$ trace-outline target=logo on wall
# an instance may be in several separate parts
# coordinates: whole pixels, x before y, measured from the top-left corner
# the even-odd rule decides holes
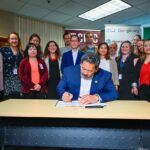
[[[77,36],[81,39],[80,40],[81,45],[79,46],[83,47],[86,43],[86,33],[88,32],[92,32],[94,34],[94,38],[93,42],[97,47],[98,45],[101,41],[101,31],[99,30],[85,30],[71,29],[67,29],[63,31],[66,32],[67,32],[71,34],[72,35],[79,35]]]

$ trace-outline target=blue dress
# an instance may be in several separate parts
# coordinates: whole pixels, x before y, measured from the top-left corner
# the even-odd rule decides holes
[[[18,52],[15,56],[13,53],[10,47],[4,47],[0,48],[0,53],[2,54],[3,58],[3,71],[4,87],[4,96],[6,96],[16,94],[20,94],[21,92],[21,83],[19,79],[18,72],[18,70],[20,62],[22,59],[23,58],[20,52]]]

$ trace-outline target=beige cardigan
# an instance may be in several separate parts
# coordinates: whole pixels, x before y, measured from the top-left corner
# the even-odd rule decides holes
[[[3,89],[3,59],[1,53],[0,54],[0,91],[4,90]]]
[[[110,67],[110,71],[112,74],[112,79],[113,81],[115,86],[118,85],[119,85],[118,73],[117,64],[115,60],[109,60]]]

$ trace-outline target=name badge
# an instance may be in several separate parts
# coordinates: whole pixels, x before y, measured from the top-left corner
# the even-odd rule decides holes
[[[13,74],[16,75],[18,74],[18,69],[16,68],[13,69]]]
[[[119,80],[122,80],[122,74],[119,74]]]
[[[44,68],[42,64],[39,64],[41,70],[45,69]]]

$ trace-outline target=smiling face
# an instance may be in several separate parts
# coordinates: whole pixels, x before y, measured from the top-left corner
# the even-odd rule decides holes
[[[48,48],[48,49],[50,53],[55,53],[57,49],[57,47],[55,43],[54,42],[50,42]]]
[[[99,47],[98,51],[100,56],[105,57],[106,57],[107,53],[108,53],[108,49],[106,45],[104,44],[103,44]]]
[[[35,36],[34,35],[30,41],[31,44],[32,42],[35,46],[39,46],[40,45],[40,41],[38,37]]]
[[[70,34],[66,34],[64,37],[65,46],[70,46],[70,38],[71,40]]]
[[[112,56],[116,54],[117,48],[117,44],[113,43],[111,44],[110,44],[109,48],[110,52],[110,56],[111,54]]]
[[[138,41],[142,40],[136,35],[135,37],[134,35],[133,42],[133,46],[137,46]]]
[[[138,50],[142,53],[143,53],[144,47],[144,41],[140,40],[140,42],[139,40],[137,44]]]
[[[71,41],[70,46],[71,44],[71,49],[78,49],[80,44],[80,43],[78,39],[78,37],[74,36],[71,37]]]
[[[144,46],[144,51],[146,55],[150,55],[150,40],[146,40],[148,41],[145,41]]]
[[[125,44],[124,42],[121,46],[121,54],[123,55],[127,55],[131,52],[131,48],[130,44],[125,42]]]
[[[8,41],[11,47],[18,47],[19,43],[19,40],[17,35],[13,33],[9,35],[9,37]]]
[[[88,44],[92,44],[94,39],[94,37],[92,33],[88,33],[87,35],[86,33],[86,43]]]

